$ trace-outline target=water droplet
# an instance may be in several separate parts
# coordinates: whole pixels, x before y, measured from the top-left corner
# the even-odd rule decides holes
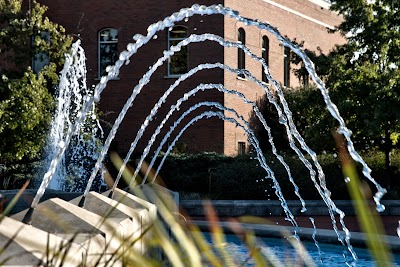
[[[155,35],[154,34],[153,39],[157,39],[158,37],[159,36]]]
[[[140,34],[136,34],[133,36],[133,40],[137,41],[138,40],[142,38],[144,36]]]
[[[279,123],[281,124],[285,124],[286,122],[286,118],[282,116],[279,118]]]
[[[347,183],[351,182],[350,181],[350,178],[348,177],[347,177],[343,180]]]
[[[376,209],[378,212],[382,212],[385,211],[385,206],[383,204],[379,203],[379,205],[378,203]]]
[[[397,233],[400,238],[400,219],[399,221],[399,227],[397,229]]]
[[[186,22],[188,22],[189,18],[187,17],[183,20]]]

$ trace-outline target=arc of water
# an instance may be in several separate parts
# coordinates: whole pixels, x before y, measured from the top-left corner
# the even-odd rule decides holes
[[[334,229],[338,236],[339,241],[343,243],[343,238],[339,232],[336,225],[336,220],[332,212],[332,209],[339,214],[342,228],[346,234],[346,241],[347,245],[351,250],[350,239],[351,235],[344,223],[345,214],[341,210],[337,208],[334,202],[330,198],[330,192],[326,186],[323,172],[314,152],[308,147],[296,129],[291,117],[291,113],[285,100],[279,84],[270,75],[268,67],[263,59],[256,56],[245,46],[239,43],[226,41],[221,37],[211,34],[205,34],[201,35],[192,35],[179,43],[169,51],[164,51],[164,56],[157,61],[143,77],[147,77],[151,76],[157,66],[161,64],[176,51],[179,51],[181,47],[192,42],[198,42],[208,40],[215,41],[222,45],[229,47],[236,47],[242,49],[252,58],[259,61],[264,67],[267,78],[273,83],[279,94],[285,111],[283,112],[266,86],[256,79],[249,73],[245,70],[245,75],[264,89],[267,94],[268,99],[276,108],[280,118],[279,122],[285,126],[288,136],[291,148],[295,151],[307,168],[309,169],[311,178],[316,186],[315,173],[312,166],[295,145],[292,139],[291,130],[295,133],[295,137],[300,143],[303,149],[310,154],[318,170],[319,178],[321,185],[325,192],[322,196],[329,209],[330,215]],[[90,182],[95,176],[98,170],[95,169],[87,186],[86,192],[88,192],[91,185]],[[137,135],[135,141],[136,143],[143,133],[143,126],[140,130],[141,135]],[[96,165],[99,169],[102,160],[100,157]],[[129,107],[132,104],[131,99],[124,105]],[[147,118],[144,124],[146,128],[149,121]],[[178,80],[173,84],[176,86],[182,80]],[[115,125],[115,132],[119,125]],[[161,98],[161,103],[165,100]]]
[[[318,171],[318,178],[325,193],[321,194],[320,188],[316,186],[326,205],[328,206],[334,229],[338,236],[340,242],[344,241],[336,226],[336,220],[332,212],[332,210],[339,214],[340,222],[345,233],[345,240],[350,251],[354,259],[356,259],[356,255],[350,244],[351,233],[345,225],[344,220],[345,215],[343,211],[339,209],[330,197],[331,194],[326,185],[325,176],[316,156],[316,153],[310,149],[301,136],[293,122],[291,112],[284,97],[283,93],[278,82],[272,78],[268,67],[263,59],[258,57],[249,50],[245,45],[238,43],[224,41],[221,37],[210,34],[205,35],[200,38],[203,39],[214,40],[223,45],[231,46],[240,48],[252,58],[258,61],[263,65],[266,76],[271,83],[273,84],[277,91],[284,110],[285,118],[281,109],[274,99],[268,88],[248,72],[246,70],[244,73],[248,78],[263,88],[267,95],[269,102],[273,104],[278,112],[279,118],[279,122],[285,126],[291,148],[295,151],[307,168],[309,169],[311,177],[315,185],[317,185],[315,178],[315,172],[309,162],[297,148],[292,139],[292,133],[301,146],[311,157]]]
[[[223,93],[235,95],[239,97],[244,103],[251,105],[256,115],[263,125],[267,131],[269,139],[269,142],[272,148],[272,152],[284,167],[288,175],[289,180],[292,184],[295,190],[295,193],[298,197],[302,204],[303,208],[302,210],[306,209],[305,206],[305,202],[301,196],[298,187],[293,178],[291,174],[290,168],[284,160],[282,156],[278,153],[274,143],[270,128],[259,110],[257,106],[254,102],[247,99],[244,94],[234,90],[229,90],[221,84],[201,84],[184,95],[185,96],[177,101],[177,102],[170,111],[165,118],[166,121],[172,113],[178,109],[180,105],[190,97],[195,95],[198,91],[203,90],[216,89]],[[142,184],[145,182],[151,169],[154,164],[156,157],[153,157],[148,169],[144,177]],[[154,154],[156,155],[159,153],[162,147],[159,146]],[[153,133],[154,138],[158,135],[160,131],[156,130],[154,134]],[[163,122],[159,126],[161,129],[163,126]],[[239,70],[234,73],[240,74]],[[150,139],[153,140],[153,137]]]
[[[223,64],[219,63],[213,64],[201,64],[197,67],[192,69],[188,73],[183,75],[172,85],[170,87],[163,95],[155,105],[147,117],[137,133],[134,141],[133,141],[117,176],[113,189],[117,186],[120,178],[131,155],[148,124],[153,118],[162,104],[172,91],[176,88],[179,83],[195,74],[199,70],[219,67],[219,68],[227,70],[231,72],[236,73],[240,72],[240,70],[235,70]],[[270,128],[266,124],[265,119],[262,125],[267,129],[272,147],[273,152],[284,166],[288,173],[290,181],[294,185],[296,194],[301,201],[303,207],[302,211],[306,210],[304,201],[301,197],[298,190],[299,190],[297,186],[294,182],[290,173],[289,166],[284,162],[282,156],[278,155],[275,146],[272,141],[272,137],[270,132]],[[203,38],[210,39],[213,35],[204,35]],[[165,123],[165,120],[160,124],[162,128]],[[260,82],[258,83],[263,86],[265,85]],[[254,103],[253,102],[253,107],[256,107],[258,109]],[[185,95],[185,101],[188,96]],[[175,107],[179,108],[180,104]],[[140,162],[138,166],[142,165]],[[195,35],[194,37],[199,40]],[[145,151],[147,151],[148,150],[146,147]],[[265,90],[268,91],[267,87]],[[90,185],[87,186],[90,187]]]
[[[132,143],[130,148],[121,167],[115,182],[113,189],[114,190],[124,170],[127,163],[144,131],[157,112],[159,108],[168,96],[176,87],[180,82],[186,79],[191,76],[200,69],[214,67],[214,65],[201,64],[196,68],[193,69],[186,74],[180,76],[178,80],[165,92],[151,111],[137,133],[135,139]],[[164,56],[159,59],[163,62],[177,51],[182,47],[192,42],[200,42],[208,40],[215,41],[225,46],[237,46],[240,44],[227,41],[220,37],[213,34],[203,34],[201,35],[193,35],[183,41],[179,43],[169,51],[164,52]],[[277,155],[277,151],[274,145],[272,144],[273,152],[277,157],[282,164],[284,164],[285,168],[288,172],[290,181],[291,181],[295,188],[295,193],[301,201],[303,207],[302,209],[303,213],[306,210],[304,201],[299,194],[297,185],[294,182],[291,176],[287,165],[283,162],[283,158],[281,156]],[[223,64],[217,65],[218,67],[237,73],[237,72]],[[274,102],[273,97],[265,86],[263,86],[265,91],[269,93],[269,99]],[[90,179],[86,189],[87,193],[91,185]],[[247,49],[247,51],[250,55],[255,56],[251,51]],[[93,172],[91,177],[94,177],[94,175],[98,170],[95,169]],[[98,162],[104,160],[99,157]],[[258,61],[262,59],[257,57]],[[263,123],[264,127],[266,126],[266,123]],[[260,81],[258,85],[262,85]],[[279,107],[275,102],[275,106]],[[290,131],[288,131],[289,137],[290,135]],[[281,111],[280,113],[282,117],[283,116]],[[283,124],[285,121],[283,118]]]
[[[140,170],[140,167],[150,151],[152,145],[163,127],[174,111],[179,110],[181,104],[199,91],[214,89],[224,93],[236,95],[242,99],[246,103],[252,105],[253,109],[267,131],[268,133],[270,143],[272,147],[273,153],[285,168],[288,174],[289,179],[295,189],[295,193],[299,198],[305,210],[305,203],[299,192],[299,188],[293,179],[291,173],[290,168],[283,159],[283,157],[278,154],[272,138],[271,130],[268,126],[265,120],[258,109],[257,105],[253,102],[249,100],[241,93],[237,91],[227,89],[220,84],[200,84],[194,89],[184,94],[184,96],[178,100],[176,104],[172,106],[170,110],[161,123],[157,127],[144,150],[133,175],[134,179],[136,178]],[[142,126],[137,134],[134,142],[132,142],[130,149],[125,158],[114,184],[113,189],[114,191],[121,177],[125,167],[137,144],[138,140],[143,135],[143,131],[145,130],[147,125],[142,124]],[[162,102],[159,101],[154,107],[145,121],[151,121],[155,115]],[[155,161],[156,157],[154,157],[150,163],[142,183],[144,184]],[[174,87],[173,85],[165,92],[164,96],[168,96]],[[159,146],[155,154],[157,155],[163,146]],[[165,99],[163,96],[159,99]],[[237,70],[235,73],[241,71]],[[217,64],[221,67],[221,64]]]
[[[181,115],[179,119],[175,121],[173,125],[160,143],[160,146],[163,146],[171,134],[187,115],[199,108],[204,106],[215,107],[223,111],[227,111],[232,113],[246,126],[244,126],[235,119],[233,118],[226,117],[223,113],[214,111],[207,111],[197,116],[184,126],[172,142],[160,163],[159,167],[157,169],[154,177],[157,177],[161,167],[165,161],[166,157],[170,152],[176,142],[186,129],[195,122],[203,118],[209,118],[215,116],[219,117],[219,118],[230,122],[243,129],[249,137],[249,141],[255,148],[257,153],[257,157],[262,167],[267,173],[266,177],[272,180],[274,184],[275,192],[281,202],[281,205],[287,217],[287,220],[291,222],[294,227],[294,237],[298,240],[298,226],[296,220],[291,212],[281,191],[279,183],[276,179],[273,172],[267,164],[264,156],[261,151],[258,141],[245,119],[234,110],[230,108],[225,107],[219,103],[215,102],[200,102],[191,107]],[[134,176],[129,186],[132,186],[135,178]]]
[[[302,146],[313,158],[318,170],[320,170],[318,161],[315,156],[315,153],[310,149],[307,146],[296,129],[294,124],[291,119],[291,114],[289,108],[284,105],[286,108],[284,113],[274,99],[268,88],[250,74],[246,75],[252,78],[249,78],[261,86],[267,94],[269,101],[276,107],[280,119],[280,123],[285,125],[285,126],[291,147],[295,150],[298,156],[300,156],[303,162],[309,169],[313,180],[314,180],[315,172],[310,163],[306,160],[301,152],[296,147],[292,139],[292,134],[290,130],[291,128],[296,132],[295,136]],[[204,34],[200,35],[192,35],[179,43],[175,47],[171,47],[171,50],[164,52],[164,56],[158,60],[155,65],[159,65],[160,61],[163,62],[177,51],[179,51],[181,47],[193,42],[200,42],[208,40],[215,41],[224,46],[229,47],[236,47],[242,49],[252,58],[262,63],[264,67],[268,79],[274,84],[278,91],[281,91],[279,84],[273,79],[269,72],[268,67],[263,59],[256,56],[245,46],[239,43],[225,41],[222,37],[212,34]],[[120,177],[125,167],[127,161],[132,153],[134,148],[141,137],[145,128],[147,127],[148,123],[156,113],[158,108],[165,100],[165,99],[170,93],[181,81],[194,73],[190,71],[187,75],[182,75],[160,99],[156,105],[156,109],[153,108],[150,114],[142,125],[135,139],[120,171],[117,178]],[[340,210],[338,210],[334,204],[329,201],[330,192],[326,187],[323,172],[321,171],[318,173],[320,174],[319,178],[328,198],[325,202],[340,214]],[[151,75],[153,68],[152,68],[143,76]],[[94,177],[98,170],[95,169],[92,174],[92,178]],[[91,185],[89,181],[86,191],[88,191]],[[131,102],[127,102],[127,106],[131,106]],[[99,158],[98,162],[102,161],[102,158]],[[303,211],[305,211],[305,207],[303,203]],[[289,126],[287,125],[287,121],[289,121]],[[283,114],[287,115],[286,119]],[[100,167],[100,164],[96,165]]]
[[[349,242],[351,235],[344,223],[345,214],[341,210],[337,208],[334,202],[330,198],[330,192],[326,186],[326,184],[323,172],[314,152],[306,144],[298,132],[292,120],[291,113],[285,100],[282,91],[278,82],[273,79],[269,72],[268,67],[263,59],[258,57],[254,54],[245,46],[239,43],[226,41],[221,37],[211,34],[203,34],[201,35],[192,35],[179,43],[169,51],[165,51],[163,57],[159,59],[153,67],[160,64],[160,61],[164,62],[169,57],[174,54],[175,51],[179,51],[181,47],[192,42],[198,42],[208,40],[215,41],[224,46],[229,47],[236,47],[241,49],[252,58],[260,62],[264,67],[266,75],[270,82],[274,84],[284,108],[284,112],[283,112],[266,86],[256,79],[249,73],[245,70],[245,74],[251,80],[261,86],[267,94],[268,100],[274,105],[278,112],[279,118],[279,122],[285,126],[291,147],[300,158],[305,166],[309,169],[311,177],[315,185],[317,184],[315,180],[315,172],[310,163],[296,147],[292,138],[292,131],[304,150],[310,155],[317,168],[319,176],[318,177],[325,192],[322,196],[324,201],[328,206],[334,229],[338,235],[339,241],[344,242],[336,226],[336,220],[332,212],[332,210],[336,212],[340,215],[340,221],[343,229],[346,234],[346,242],[348,243],[348,247],[351,247]],[[144,76],[152,75],[150,74],[156,70],[151,68]],[[97,172],[96,168],[90,177],[95,177],[93,173]],[[91,184],[88,184],[87,193],[89,189]],[[126,105],[130,106],[132,104],[127,102]],[[144,124],[148,124],[147,118]],[[98,164],[99,168],[102,165]],[[135,140],[137,143],[138,139]],[[180,82],[180,80],[175,82]]]
[[[158,31],[166,28],[165,24],[169,27],[173,26],[176,21],[180,21],[195,14],[206,15],[216,14],[227,15],[247,25],[255,26],[261,29],[264,29],[276,36],[283,45],[290,48],[303,59],[307,70],[314,81],[320,90],[323,96],[328,109],[331,114],[340,124],[339,132],[345,135],[347,141],[349,153],[354,160],[363,166],[363,174],[375,185],[378,190],[374,197],[378,211],[383,211],[384,207],[380,202],[381,199],[386,192],[386,190],[379,185],[371,175],[371,170],[355,149],[352,141],[351,140],[351,131],[346,126],[335,104],[331,100],[323,82],[316,74],[314,66],[312,62],[306,54],[301,49],[301,48],[291,42],[290,39],[282,36],[277,28],[272,26],[268,23],[264,23],[253,19],[240,16],[238,12],[229,8],[226,8],[221,5],[203,6],[195,5],[188,9],[181,9],[180,13],[175,13],[171,16],[166,18],[165,19],[149,26],[147,36],[137,35],[135,39],[139,45],[143,45],[143,43],[147,43],[155,34]]]
[[[197,116],[184,126],[169,146],[167,151],[164,155],[155,173],[153,181],[157,177],[160,170],[164,163],[166,158],[169,154],[177,141],[187,128],[196,121],[204,117],[204,116],[208,117],[210,116],[205,114],[210,112],[203,112],[205,113]],[[283,202],[279,195],[278,196],[277,191],[281,193],[280,189],[279,184],[275,179],[272,171],[272,176],[268,175],[266,178],[272,179],[274,183],[276,191],[275,192],[280,200],[282,208],[283,207],[288,220],[293,223],[295,223],[294,237],[299,241],[299,238],[297,234],[297,223],[294,217],[292,222],[290,215],[291,214],[290,210],[286,204],[286,201]],[[222,119],[227,120],[232,122],[243,129],[249,136],[252,135],[252,138],[249,138],[250,143],[255,147],[257,152],[262,151],[259,147],[258,141],[254,134],[248,126],[248,131],[246,131],[245,127],[232,118],[228,119],[220,112],[218,116]],[[347,259],[346,253],[344,251],[343,255],[346,260],[346,264],[349,266],[354,266],[354,262],[356,262],[358,258],[350,243],[350,238],[347,240],[346,238],[347,248],[351,253],[353,261],[349,262]],[[185,113],[189,113],[190,110],[188,110],[177,120],[171,128],[169,132],[165,135],[159,146],[162,147],[167,141],[172,131],[176,128],[179,123],[178,121],[182,121],[185,116]],[[236,111],[225,107],[218,103],[211,102],[211,104],[216,104],[216,108],[217,107],[223,110],[228,110],[236,114],[237,116],[242,118],[242,121],[246,123],[243,117],[239,116]],[[265,158],[262,153],[258,153],[257,156],[261,166],[265,169],[265,165],[268,169]],[[316,245],[319,249],[318,243],[315,238],[315,231],[313,237],[316,243]],[[339,238],[339,240],[344,247],[343,238]],[[311,219],[314,226],[314,230],[316,229],[312,217]],[[210,104],[210,102],[202,102],[206,105]],[[341,236],[337,231],[336,227],[337,236]],[[212,113],[218,114],[218,112],[211,112]],[[157,157],[158,153],[153,156]],[[202,103],[197,104],[202,106]],[[133,182],[132,180],[131,185],[132,187]],[[284,199],[283,194],[282,197]]]
[[[226,42],[220,37],[210,34],[206,34],[199,36],[193,35],[176,46],[171,48],[171,51],[164,52],[164,56],[157,61],[143,77],[140,83],[135,88],[131,96],[128,100],[115,123],[105,144],[105,148],[99,158],[93,171],[86,189],[85,192],[87,194],[90,188],[92,182],[99,168],[114,135],[127,110],[141,89],[149,80],[151,75],[159,65],[176,51],[179,51],[180,47],[193,41],[210,40],[214,40],[227,46],[235,46],[242,49],[251,56],[263,63],[263,60],[254,55],[245,46],[236,43]],[[346,241],[349,242],[350,234],[343,222],[344,215],[335,205],[332,201],[329,201],[329,192],[326,187],[324,180],[321,183],[327,192],[328,198],[328,207],[332,206],[336,212],[340,214],[341,221],[343,228],[346,233]],[[275,85],[279,90],[279,84],[275,81],[274,81],[270,75],[267,67],[265,67],[267,76]],[[303,161],[309,169],[312,176],[315,172],[310,164],[309,165],[303,156]],[[272,96],[266,88],[267,95],[271,103],[274,103],[275,107],[279,107],[274,101]],[[286,118],[282,116],[279,108],[277,109],[281,116],[280,123],[286,124]],[[333,215],[331,215],[335,230],[336,225],[335,220]],[[290,139],[290,131],[287,130]],[[314,158],[318,167],[318,161]],[[302,141],[300,136],[298,140]],[[144,123],[148,125],[148,121]],[[301,155],[300,151],[297,155]],[[284,113],[289,113],[290,116],[290,111]],[[291,146],[294,144],[291,141]],[[322,170],[319,174],[323,173]],[[321,174],[319,179],[321,180]]]
[[[175,21],[181,21],[187,17],[192,16],[195,14],[205,15],[206,14],[211,15],[210,10],[204,6],[194,5],[190,8],[184,8],[163,20],[149,26],[147,36],[139,35],[133,36],[137,43],[133,44],[128,44],[127,49],[122,52],[114,66],[107,67],[107,75],[102,77],[94,89],[94,93],[92,97],[85,97],[83,105],[73,125],[69,127],[64,142],[60,143],[56,155],[52,160],[48,170],[43,177],[42,182],[31,205],[31,210],[36,207],[44,193],[56,171],[58,165],[64,155],[73,135],[78,131],[86,115],[91,109],[94,103],[100,101],[100,96],[107,84],[109,80],[117,76],[122,65],[129,64],[130,57],[137,52],[139,48],[149,42],[153,37],[157,31],[173,26]],[[62,72],[61,70],[61,80],[66,80],[66,74],[72,63],[71,57],[67,56]],[[80,43],[80,39],[72,45],[71,52],[72,57],[77,53]],[[219,9],[223,6],[212,6],[212,9],[216,8]]]
[[[157,60],[157,61],[143,77],[143,78],[148,77],[149,78],[156,69],[159,66],[183,46],[185,46],[193,42],[200,42],[208,40],[215,41],[224,46],[229,47],[237,47],[242,49],[253,58],[264,63],[265,68],[268,69],[264,60],[256,56],[246,47],[238,43],[226,41],[221,37],[213,34],[194,35],[196,34],[190,36],[176,45],[171,47],[170,51],[164,51],[164,56]],[[132,104],[135,97],[141,90],[144,85],[147,84],[148,80],[142,83],[140,82],[126,103],[114,125],[105,143],[104,153],[99,157],[88,183],[85,193],[86,195],[88,193],[91,186],[91,182],[94,178],[98,171],[104,158],[110,144],[124,116],[124,112],[126,113],[127,109],[125,107],[129,108]],[[152,119],[159,108],[173,89],[184,79],[191,75],[194,72],[190,72],[185,75],[182,75],[159,100],[146,119],[140,128],[134,142],[132,144],[127,156],[124,161],[117,178],[118,181],[134,148],[141,137],[145,128]],[[267,92],[269,101],[274,104],[277,108],[281,123],[285,124],[286,120],[279,107],[267,87],[263,86],[265,91]],[[291,132],[287,129],[287,134],[291,140]],[[305,204],[302,200],[303,209],[301,210],[306,211]],[[295,185],[296,191],[296,195],[298,195],[298,190]],[[258,84],[263,85],[260,81]],[[272,79],[272,78],[269,74],[269,78]]]
[[[374,200],[376,204],[376,209],[380,212],[384,211],[385,207],[380,202],[386,191],[371,175],[371,170],[356,150],[355,150],[353,142],[351,138],[352,133],[347,127],[336,105],[331,100],[328,91],[326,90],[324,82],[320,79],[316,73],[314,65],[310,58],[302,51],[300,47],[290,41],[290,39],[282,36],[277,28],[273,27],[267,23],[263,23],[257,20],[240,16],[235,10],[229,10],[228,14],[234,17],[239,21],[243,22],[247,25],[255,26],[261,29],[264,29],[275,35],[280,42],[285,46],[290,48],[294,52],[302,59],[307,70],[310,76],[320,90],[329,111],[333,118],[334,118],[339,122],[340,126],[338,132],[345,136],[348,150],[352,158],[363,166],[363,175],[375,185],[378,190],[374,196]],[[282,104],[286,105],[286,100],[282,98],[283,94],[279,94]],[[316,158],[315,152],[310,155]]]
[[[185,8],[161,21],[153,24],[148,27],[146,36],[138,34],[134,36],[136,44],[128,44],[127,49],[121,53],[115,65],[107,68],[107,76],[102,77],[99,83],[96,85],[93,97],[86,99],[85,103],[79,115],[77,120],[66,138],[67,143],[64,145],[68,146],[69,142],[69,136],[73,133],[80,127],[80,123],[92,106],[94,102],[99,102],[100,95],[106,86],[107,82],[118,74],[121,67],[124,63],[128,64],[131,56],[136,53],[139,48],[151,40],[158,31],[171,27],[176,22],[192,16],[196,14],[203,15],[210,15],[215,14],[228,15],[232,18],[245,23],[247,25],[252,25],[270,32],[276,36],[284,45],[290,47],[305,61],[307,70],[309,71],[312,78],[316,82],[324,97],[324,99],[332,116],[339,121],[341,126],[340,130],[345,134],[348,142],[348,148],[353,159],[362,164],[363,168],[363,174],[375,184],[379,191],[374,195],[374,199],[377,204],[379,211],[385,208],[380,204],[380,200],[386,191],[371,177],[369,168],[359,155],[355,150],[350,138],[351,132],[345,127],[344,122],[341,118],[336,106],[332,103],[322,81],[318,77],[315,73],[313,65],[311,61],[305,53],[298,47],[290,42],[289,38],[284,38],[279,32],[277,28],[273,27],[267,23],[262,23],[257,20],[241,17],[237,11],[221,6],[223,5],[201,6],[196,4],[189,8]],[[44,187],[44,189],[39,190],[33,202],[31,207],[36,206],[53,175],[61,157],[57,156],[52,162],[48,172],[44,176],[41,188]],[[57,154],[62,156],[65,151],[64,146],[61,146]]]

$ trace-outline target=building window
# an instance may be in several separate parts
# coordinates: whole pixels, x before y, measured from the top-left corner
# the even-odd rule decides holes
[[[245,155],[246,153],[246,146],[245,142],[238,142],[238,155]]]
[[[245,53],[242,49],[238,48],[238,65],[237,63],[238,69],[245,69]],[[244,45],[246,44],[245,41],[245,32],[243,28],[239,28],[238,31],[238,42]],[[239,77],[244,78],[245,78],[244,74],[240,74]]]
[[[264,60],[267,66],[269,66],[269,39],[267,36],[263,36],[262,39],[262,57]],[[266,83],[268,82],[267,76],[266,76],[264,67],[262,67],[262,81]]]
[[[284,86],[289,87],[290,85],[290,48],[286,47],[284,47]]]
[[[50,62],[48,54],[45,52],[37,52],[32,58],[32,71],[37,74],[38,73]],[[38,35],[32,38],[32,46],[35,50],[36,44],[38,40],[39,42],[43,40],[48,43],[50,42],[50,37],[49,32],[43,31]]]
[[[269,41],[268,37],[264,35],[262,41],[261,56],[264,60],[266,65],[269,66]],[[264,71],[265,71],[264,66],[262,68],[261,78],[262,76],[262,81],[266,83],[268,82],[267,76]]]
[[[106,75],[106,68],[110,65],[114,65],[118,58],[118,30],[111,28],[107,28],[100,31],[99,30],[98,37],[98,77]]]
[[[174,76],[181,75],[186,73],[188,68],[188,46],[183,46],[180,51],[175,52],[173,56],[169,58],[168,65],[168,76]],[[175,26],[168,31],[168,49],[172,46],[176,45],[181,41],[187,38],[188,34],[187,28],[183,26]]]

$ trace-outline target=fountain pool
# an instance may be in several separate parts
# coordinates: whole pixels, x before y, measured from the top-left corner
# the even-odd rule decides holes
[[[269,259],[272,266],[281,266],[288,265],[303,266],[303,262],[300,257],[297,250],[287,241],[283,239],[263,237],[258,239],[258,245],[266,259]],[[303,244],[314,265],[310,266],[348,266],[343,255],[343,247],[331,244],[322,243],[318,243],[320,250],[316,247],[315,243],[306,241],[301,244]],[[237,266],[247,266],[245,267],[255,266],[254,260],[249,260],[249,253],[248,246],[244,244],[240,238],[235,235],[228,234],[225,235],[226,241],[223,245],[235,262]],[[354,248],[358,258],[356,266],[365,267],[373,267],[378,265],[371,257],[367,249],[361,248]],[[394,255],[394,260],[393,267],[400,267],[400,255]],[[213,247],[213,242],[210,233],[205,233],[204,236],[206,241]]]

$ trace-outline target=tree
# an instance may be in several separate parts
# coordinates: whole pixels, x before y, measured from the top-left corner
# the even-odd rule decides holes
[[[43,148],[54,104],[54,100],[52,94],[58,82],[57,72],[63,64],[65,54],[70,46],[72,39],[65,34],[64,28],[50,21],[44,14],[47,8],[33,1],[29,1],[29,7],[24,0],[0,0],[0,115],[0,162],[12,162],[32,160],[38,157]]]
[[[347,125],[353,132],[353,140],[358,150],[377,148],[384,152],[386,156],[386,168],[390,171],[390,153],[393,147],[398,144],[400,111],[400,70],[400,19],[399,8],[395,1],[389,0],[357,0],[353,1],[337,0],[332,2],[331,9],[342,15],[344,20],[336,29],[348,40],[346,44],[338,46],[327,56],[306,50],[305,51],[314,62],[318,73],[325,81],[331,97],[336,104]],[[321,107],[319,101],[308,101],[307,99],[312,96],[312,92],[297,92],[288,97],[300,102],[303,100],[307,101],[309,110],[317,110]],[[321,113],[308,112],[303,121],[325,121],[324,125],[328,127],[336,127],[330,121],[323,118],[329,115],[325,110]],[[293,53],[292,63],[301,65],[294,72],[301,81],[307,76],[306,71],[299,57]],[[310,128],[312,133],[316,133],[316,124],[306,127],[299,122],[300,128]],[[305,110],[301,103],[298,110]],[[331,131],[322,131],[329,135]],[[298,107],[294,106],[294,114]]]
[[[400,8],[396,0],[356,0],[352,1],[342,0],[333,0],[331,9],[342,15],[345,20],[336,28],[342,35],[346,36],[348,43],[338,48],[334,55],[333,63],[330,69],[327,84],[334,99],[339,103],[338,107],[350,128],[354,130],[353,135],[361,148],[378,147],[386,153],[386,169],[390,170],[390,153],[396,141],[400,127],[399,121],[400,115]]]

